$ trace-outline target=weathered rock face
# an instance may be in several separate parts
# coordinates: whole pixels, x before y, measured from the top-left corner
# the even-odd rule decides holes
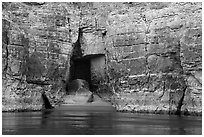
[[[201,113],[202,107],[202,80],[201,76],[202,72],[202,13],[202,3],[130,3],[42,3],[38,4],[28,3],[3,3],[2,24],[2,48],[3,94],[7,99],[14,93],[15,89],[21,88],[23,84],[41,88],[50,87],[47,93],[51,96],[61,94],[62,80],[68,81],[70,74],[70,64],[72,56],[81,57],[97,54],[105,54],[105,66],[106,76],[103,87],[108,86],[111,91],[116,92],[117,96],[113,96],[112,100],[118,110],[145,111],[159,112],[164,111],[170,112]],[[25,85],[25,89],[33,93],[35,91],[26,87]],[[19,89],[20,93],[24,93],[24,89]]]
[[[202,20],[201,17],[201,3],[135,3],[131,4],[122,4],[121,8],[109,14],[109,29],[109,37],[107,43],[109,49],[110,47],[112,51],[110,54],[112,68],[122,68],[127,71],[127,75],[121,77],[120,86],[122,92],[120,93],[117,99],[119,103],[117,103],[118,109],[124,110],[141,111],[149,111],[158,112],[162,110],[179,113],[180,111],[187,112],[201,112],[201,74],[202,69],[201,62],[202,58],[201,49],[202,46],[201,41],[202,30],[201,25]],[[115,70],[120,72],[120,69]]]
[[[39,87],[47,90],[50,98],[54,101],[61,97],[62,93],[62,80],[66,79],[67,61],[72,47],[71,44],[71,38],[69,34],[69,26],[71,25],[67,16],[68,12],[64,13],[62,10],[58,11],[60,4],[58,3],[55,4],[47,3],[47,5],[39,5],[23,3],[3,3],[3,30],[2,34],[3,38],[3,80],[3,97],[8,100],[12,94],[18,94],[15,92],[20,91],[19,94],[28,94],[27,91],[38,94],[40,95],[32,98],[37,98],[40,100],[42,90],[35,90],[35,88]],[[23,84],[29,85],[21,89]],[[42,103],[38,101],[38,105]],[[30,89],[29,86],[34,87]],[[55,104],[57,102],[51,102]]]

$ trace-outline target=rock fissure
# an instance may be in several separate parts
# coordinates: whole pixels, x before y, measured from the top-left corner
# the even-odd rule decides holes
[[[187,86],[183,89],[183,93],[178,103],[177,109],[175,113],[177,115],[181,115],[181,107],[182,107],[185,96],[185,91],[186,93]]]
[[[185,96],[186,89],[188,88],[187,83],[184,77],[184,75],[180,78],[182,78],[182,81],[184,81],[182,87],[183,85],[182,89],[183,87],[182,92],[183,92],[181,97],[180,98],[179,103],[178,101],[177,109],[175,113],[175,114],[180,115],[181,115],[181,108],[183,104]],[[178,56],[178,60],[177,60],[179,64],[179,66],[181,69],[182,70],[178,73],[181,74],[179,75],[184,74],[184,70],[181,63],[181,57],[182,59],[181,52],[181,43],[179,40],[178,45],[178,49],[177,47],[178,52],[176,53],[180,54]]]
[[[141,18],[145,23],[145,39],[144,43],[145,47],[145,58],[146,66],[147,70],[146,71],[147,79],[145,83],[144,82],[144,86],[146,83],[148,85],[147,88],[149,91],[149,83],[150,85],[149,81],[150,77],[151,70],[150,72],[150,67],[148,61],[148,54],[147,56],[148,52],[147,46],[148,44],[148,39],[147,35],[150,31],[150,27],[151,21],[148,21],[146,17],[144,17],[146,16],[141,14],[141,16],[140,14]]]

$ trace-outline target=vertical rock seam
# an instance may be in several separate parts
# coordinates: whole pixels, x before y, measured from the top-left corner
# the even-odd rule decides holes
[[[187,86],[183,89],[183,93],[181,98],[178,103],[177,109],[175,113],[177,115],[181,115],[181,108],[183,104],[183,99],[184,101],[185,94],[187,87]]]
[[[182,107],[185,96],[185,94],[187,87],[187,83],[184,77],[184,70],[181,64],[181,45],[179,40],[178,46],[180,46],[178,48],[179,52],[178,50],[179,56],[179,63],[181,70],[180,74],[181,74],[184,81],[183,85],[184,83],[184,86],[182,91],[182,93],[183,91],[182,96],[179,101],[177,107],[177,109],[175,113],[177,115],[181,115],[181,107]]]
[[[146,70],[147,79],[145,83],[144,84],[144,85],[147,84],[147,88],[149,91],[149,86],[150,72],[150,67],[148,63],[148,53],[147,46],[149,43],[148,44],[148,39],[147,34],[148,34],[150,30],[149,31],[151,21],[148,21],[145,15],[141,15],[142,19],[145,23],[146,28],[145,33],[145,42],[144,40],[145,48],[145,53],[146,51],[145,55],[145,59],[147,71]]]

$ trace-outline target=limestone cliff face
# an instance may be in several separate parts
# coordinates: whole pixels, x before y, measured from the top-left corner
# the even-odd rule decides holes
[[[108,23],[108,34],[107,47],[111,49],[110,58],[113,68],[123,68],[126,72],[125,76],[121,77],[120,84],[121,91],[118,98],[118,109],[124,110],[143,111],[149,111],[158,112],[162,110],[179,113],[180,111],[185,112],[201,112],[201,91],[202,56],[201,51],[202,51],[201,10],[201,3],[130,3],[128,4],[121,4],[119,9],[109,14]]]
[[[63,81],[68,81],[70,70],[70,60],[76,50],[80,50],[80,56],[84,56],[98,54],[104,54],[106,66],[105,68],[107,76],[105,82],[116,95],[113,95],[112,101],[118,110],[141,111],[145,111],[158,112],[163,111],[181,113],[201,113],[202,105],[202,77],[202,14],[202,3],[129,3],[3,3],[2,24],[2,47],[3,97],[7,98],[23,96],[39,96],[40,92],[46,89],[52,98],[62,93]]]
[[[40,99],[42,91],[49,91],[45,93],[47,93],[52,100],[59,100],[62,93],[63,81],[66,77],[65,76],[69,67],[67,62],[69,59],[69,55],[72,48],[71,43],[71,38],[69,34],[71,25],[76,25],[73,20],[71,24],[69,21],[70,20],[67,16],[70,12],[62,8],[64,3],[49,3],[45,4],[21,3],[3,3],[3,13],[2,17],[3,23],[3,56],[3,97],[7,100],[13,100],[10,102],[17,102],[13,104],[18,104],[20,108],[24,106],[20,103],[25,101],[18,102],[17,98],[21,99],[23,97],[31,101],[26,105],[34,103],[38,105],[40,110],[41,103]],[[72,33],[74,39],[75,33],[79,34],[73,29]]]

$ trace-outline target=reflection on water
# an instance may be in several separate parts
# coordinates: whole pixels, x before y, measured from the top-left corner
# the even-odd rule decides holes
[[[178,134],[201,134],[202,130],[202,117],[183,116],[179,117],[180,116],[157,115],[143,114],[127,113],[123,113],[107,110],[98,111],[81,109],[78,108],[77,110],[55,110],[39,112],[29,112],[7,113],[2,113],[2,134],[35,134],[33,135],[42,134],[63,134],[76,134],[80,135],[91,134],[105,135],[118,134],[125,134],[129,135],[134,134],[136,135],[141,134]]]

